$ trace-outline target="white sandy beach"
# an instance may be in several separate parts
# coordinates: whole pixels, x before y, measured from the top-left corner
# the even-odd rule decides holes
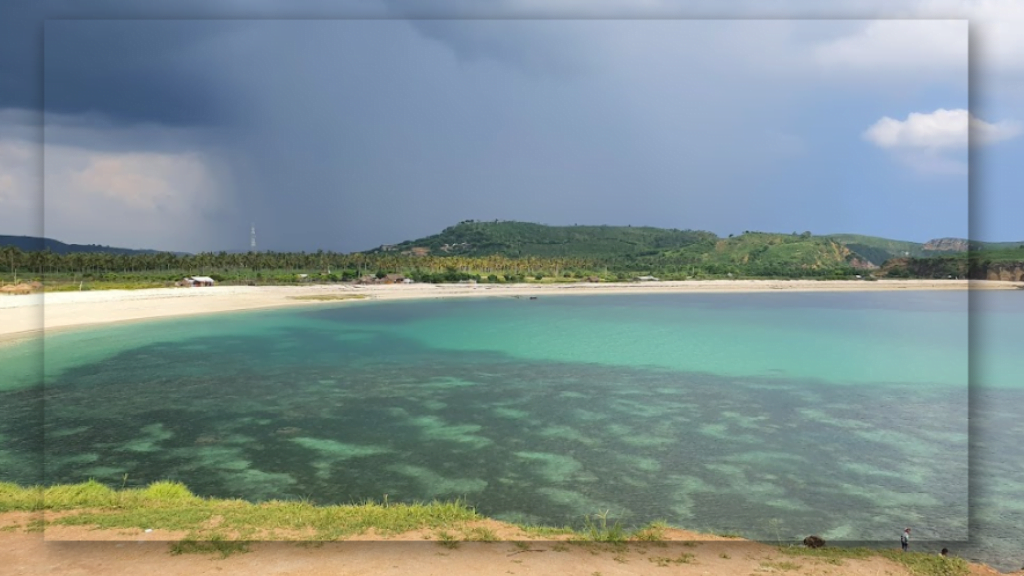
[[[496,284],[326,285],[249,287],[245,286],[224,286],[208,288],[169,288],[138,290],[107,290],[21,295],[0,295],[0,340],[21,339],[42,331],[131,321],[223,312],[306,305],[339,305],[337,300],[318,301],[303,299],[313,296],[361,295],[374,300],[426,299],[465,297],[513,297],[598,294],[729,293],[782,291],[810,292],[919,290],[1018,289],[1023,285],[1015,282],[943,280],[821,281],[807,280],[717,280],[701,281],[623,283],[523,284]]]

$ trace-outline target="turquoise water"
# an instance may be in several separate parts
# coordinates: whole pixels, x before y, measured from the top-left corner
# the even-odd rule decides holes
[[[254,499],[310,497],[321,504],[383,497],[405,501],[464,496],[486,514],[510,520],[550,524],[579,524],[584,515],[605,511],[630,526],[662,518],[679,525],[769,539],[821,534],[828,540],[889,540],[905,525],[914,526],[918,541],[953,542],[987,530],[1013,538],[1023,511],[1001,505],[1024,490],[1012,473],[1023,459],[1019,445],[1002,442],[1005,429],[971,419],[971,432],[986,444],[971,443],[971,507],[968,519],[968,377],[977,383],[978,363],[968,363],[968,295],[960,292],[581,296],[346,304],[143,323],[51,335],[44,341],[0,348],[0,480],[70,482],[92,477],[118,485],[126,472],[132,485],[168,478],[184,481],[200,494]],[[973,386],[969,397],[998,423],[1020,430],[1010,411],[1022,392],[1014,374],[1013,346],[1002,342],[1020,324],[1002,320],[1019,308],[1019,294],[996,294],[985,314],[996,337],[984,348],[986,395]],[[958,545],[992,563],[1013,543],[987,538],[984,546]],[[996,452],[998,482],[978,472],[988,452]],[[39,387],[40,353],[45,351],[45,387]]]

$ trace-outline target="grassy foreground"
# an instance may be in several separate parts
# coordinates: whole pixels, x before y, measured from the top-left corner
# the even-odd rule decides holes
[[[663,544],[670,526],[659,521],[629,532],[616,522],[609,525],[606,513],[586,518],[582,529],[508,525],[512,535],[501,538],[484,517],[462,500],[410,504],[367,501],[359,504],[320,506],[304,501],[271,501],[259,503],[196,496],[184,484],[167,481],[156,482],[146,487],[113,489],[95,480],[77,484],[24,487],[10,483],[0,483],[0,512],[54,511],[52,517],[28,523],[24,530],[40,531],[47,525],[82,526],[100,529],[137,529],[156,528],[187,533],[185,537],[171,545],[170,553],[218,553],[223,556],[248,551],[249,540],[331,541],[368,533],[384,538],[413,531],[424,531],[423,539],[433,539],[445,547],[456,548],[461,541],[495,542],[501,540],[559,539],[561,544],[606,544],[617,550],[627,545]],[[810,549],[795,545],[780,545],[777,550],[786,556],[811,558],[826,564],[842,566],[845,560],[863,560],[882,557],[903,565],[913,574],[921,576],[967,576],[970,564],[959,558],[941,558],[933,554],[862,548],[831,547]],[[772,568],[784,571],[791,562],[782,561]]]
[[[188,531],[192,538],[333,540],[374,530],[376,534],[384,536],[422,529],[449,528],[483,518],[462,501],[436,502],[421,504],[395,504],[371,502],[351,505],[320,506],[300,501],[272,501],[256,504],[241,500],[203,498],[195,495],[183,484],[165,481],[154,483],[145,488],[114,489],[93,480],[84,483],[27,488],[8,483],[0,483],[0,512],[17,511],[36,511],[69,512],[47,520],[47,524],[91,526],[113,529],[134,528],[156,528],[175,531]]]

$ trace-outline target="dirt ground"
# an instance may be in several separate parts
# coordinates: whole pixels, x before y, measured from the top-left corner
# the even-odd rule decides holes
[[[907,573],[887,560],[846,561],[840,568],[800,558],[780,557],[767,547],[746,543],[702,543],[689,547],[674,542],[663,546],[631,546],[624,552],[535,541],[524,549],[512,543],[460,543],[457,549],[448,549],[434,542],[342,542],[313,547],[282,543],[251,544],[250,551],[223,558],[217,554],[196,554],[170,555],[167,542],[46,542],[40,534],[8,533],[0,536],[1,571],[12,576],[60,575],[64,576],[99,575],[103,576],[242,574],[249,576],[322,575],[327,576],[413,574],[446,576],[525,575],[554,574],[589,576],[606,576],[656,574],[746,575],[780,571],[771,567],[772,560],[795,562],[803,574],[898,575]],[[676,563],[681,557],[688,563]]]
[[[814,558],[783,555],[775,547],[741,540],[721,538],[694,541],[707,536],[673,530],[667,536],[674,541],[659,543],[631,543],[627,545],[577,544],[548,540],[485,542],[461,542],[453,549],[440,544],[433,533],[411,532],[383,541],[354,540],[319,544],[271,542],[249,544],[249,550],[224,557],[218,553],[171,554],[171,543],[185,535],[166,531],[110,530],[57,526],[32,532],[29,523],[39,516],[25,513],[0,514],[0,574],[7,576],[133,576],[156,575],[177,576],[241,574],[247,576],[335,576],[415,574],[445,576],[533,575],[554,574],[573,576],[686,575],[756,576],[763,574],[850,576],[908,576],[907,569],[886,559],[844,560],[839,565]],[[999,573],[980,565],[971,570],[975,576],[991,576]],[[502,539],[513,535],[498,533]]]

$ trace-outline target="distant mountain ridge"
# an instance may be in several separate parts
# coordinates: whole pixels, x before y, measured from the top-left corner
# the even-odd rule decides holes
[[[616,257],[675,256],[682,259],[745,264],[753,260],[777,260],[804,265],[842,260],[857,267],[868,268],[877,267],[894,258],[923,258],[954,254],[971,250],[992,250],[1016,247],[1021,244],[1012,242],[988,243],[956,238],[941,238],[921,243],[854,234],[832,234],[816,236],[808,232],[785,234],[748,231],[741,235],[722,238],[711,232],[703,231],[624,226],[555,226],[513,221],[481,221],[467,220],[433,235],[392,245],[383,245],[365,253],[392,252],[409,255],[462,256],[473,257],[496,255],[512,257]],[[846,251],[834,249],[831,243],[841,246]]]
[[[87,253],[104,253],[126,255],[157,254],[170,251],[164,251],[148,249],[134,249],[97,245],[68,244],[52,239],[43,237],[21,236],[0,235],[0,247],[7,246],[13,246],[25,252],[43,251],[47,249],[56,254]],[[175,252],[169,253],[183,255],[187,253]]]
[[[586,225],[558,226],[512,221],[484,221],[466,220],[430,236],[379,247],[362,253],[391,253],[418,256],[487,256],[556,258],[641,259],[668,258],[680,264],[714,263],[723,265],[736,264],[743,265],[758,261],[810,267],[844,262],[856,268],[875,268],[892,259],[950,256],[970,251],[990,251],[1013,250],[1023,247],[1024,242],[983,242],[951,237],[939,238],[921,243],[854,234],[812,235],[808,232],[787,234],[748,231],[743,234],[723,238],[711,232],[638,226]],[[166,253],[185,255],[189,253],[92,245],[70,244],[42,237],[0,235],[0,247],[13,246],[25,252],[49,250],[56,254],[99,253],[138,255]]]
[[[875,264],[880,265],[887,260],[895,258],[925,258],[956,254],[971,251],[988,251],[1012,249],[1024,246],[1024,242],[984,242],[952,237],[937,238],[921,243],[893,240],[877,237],[852,234],[834,234],[826,236],[843,244],[853,251],[863,256]]]
[[[319,250],[315,253],[297,252],[202,253],[186,254],[93,245],[68,244],[46,238],[0,235],[0,271],[15,277],[19,270],[38,278],[78,277],[109,282],[124,280],[160,285],[181,274],[212,272],[226,281],[251,282],[253,277],[289,284],[313,276],[330,281],[388,277],[400,273],[417,282],[449,282],[471,280],[493,282],[551,281],[601,281],[659,277],[674,280],[722,278],[969,278],[1024,282],[1024,243],[985,243],[942,237],[922,244],[854,234],[814,235],[810,232],[777,233],[753,231],[722,237],[707,231],[624,226],[549,226],[534,223],[466,220],[435,235],[348,254]]]

